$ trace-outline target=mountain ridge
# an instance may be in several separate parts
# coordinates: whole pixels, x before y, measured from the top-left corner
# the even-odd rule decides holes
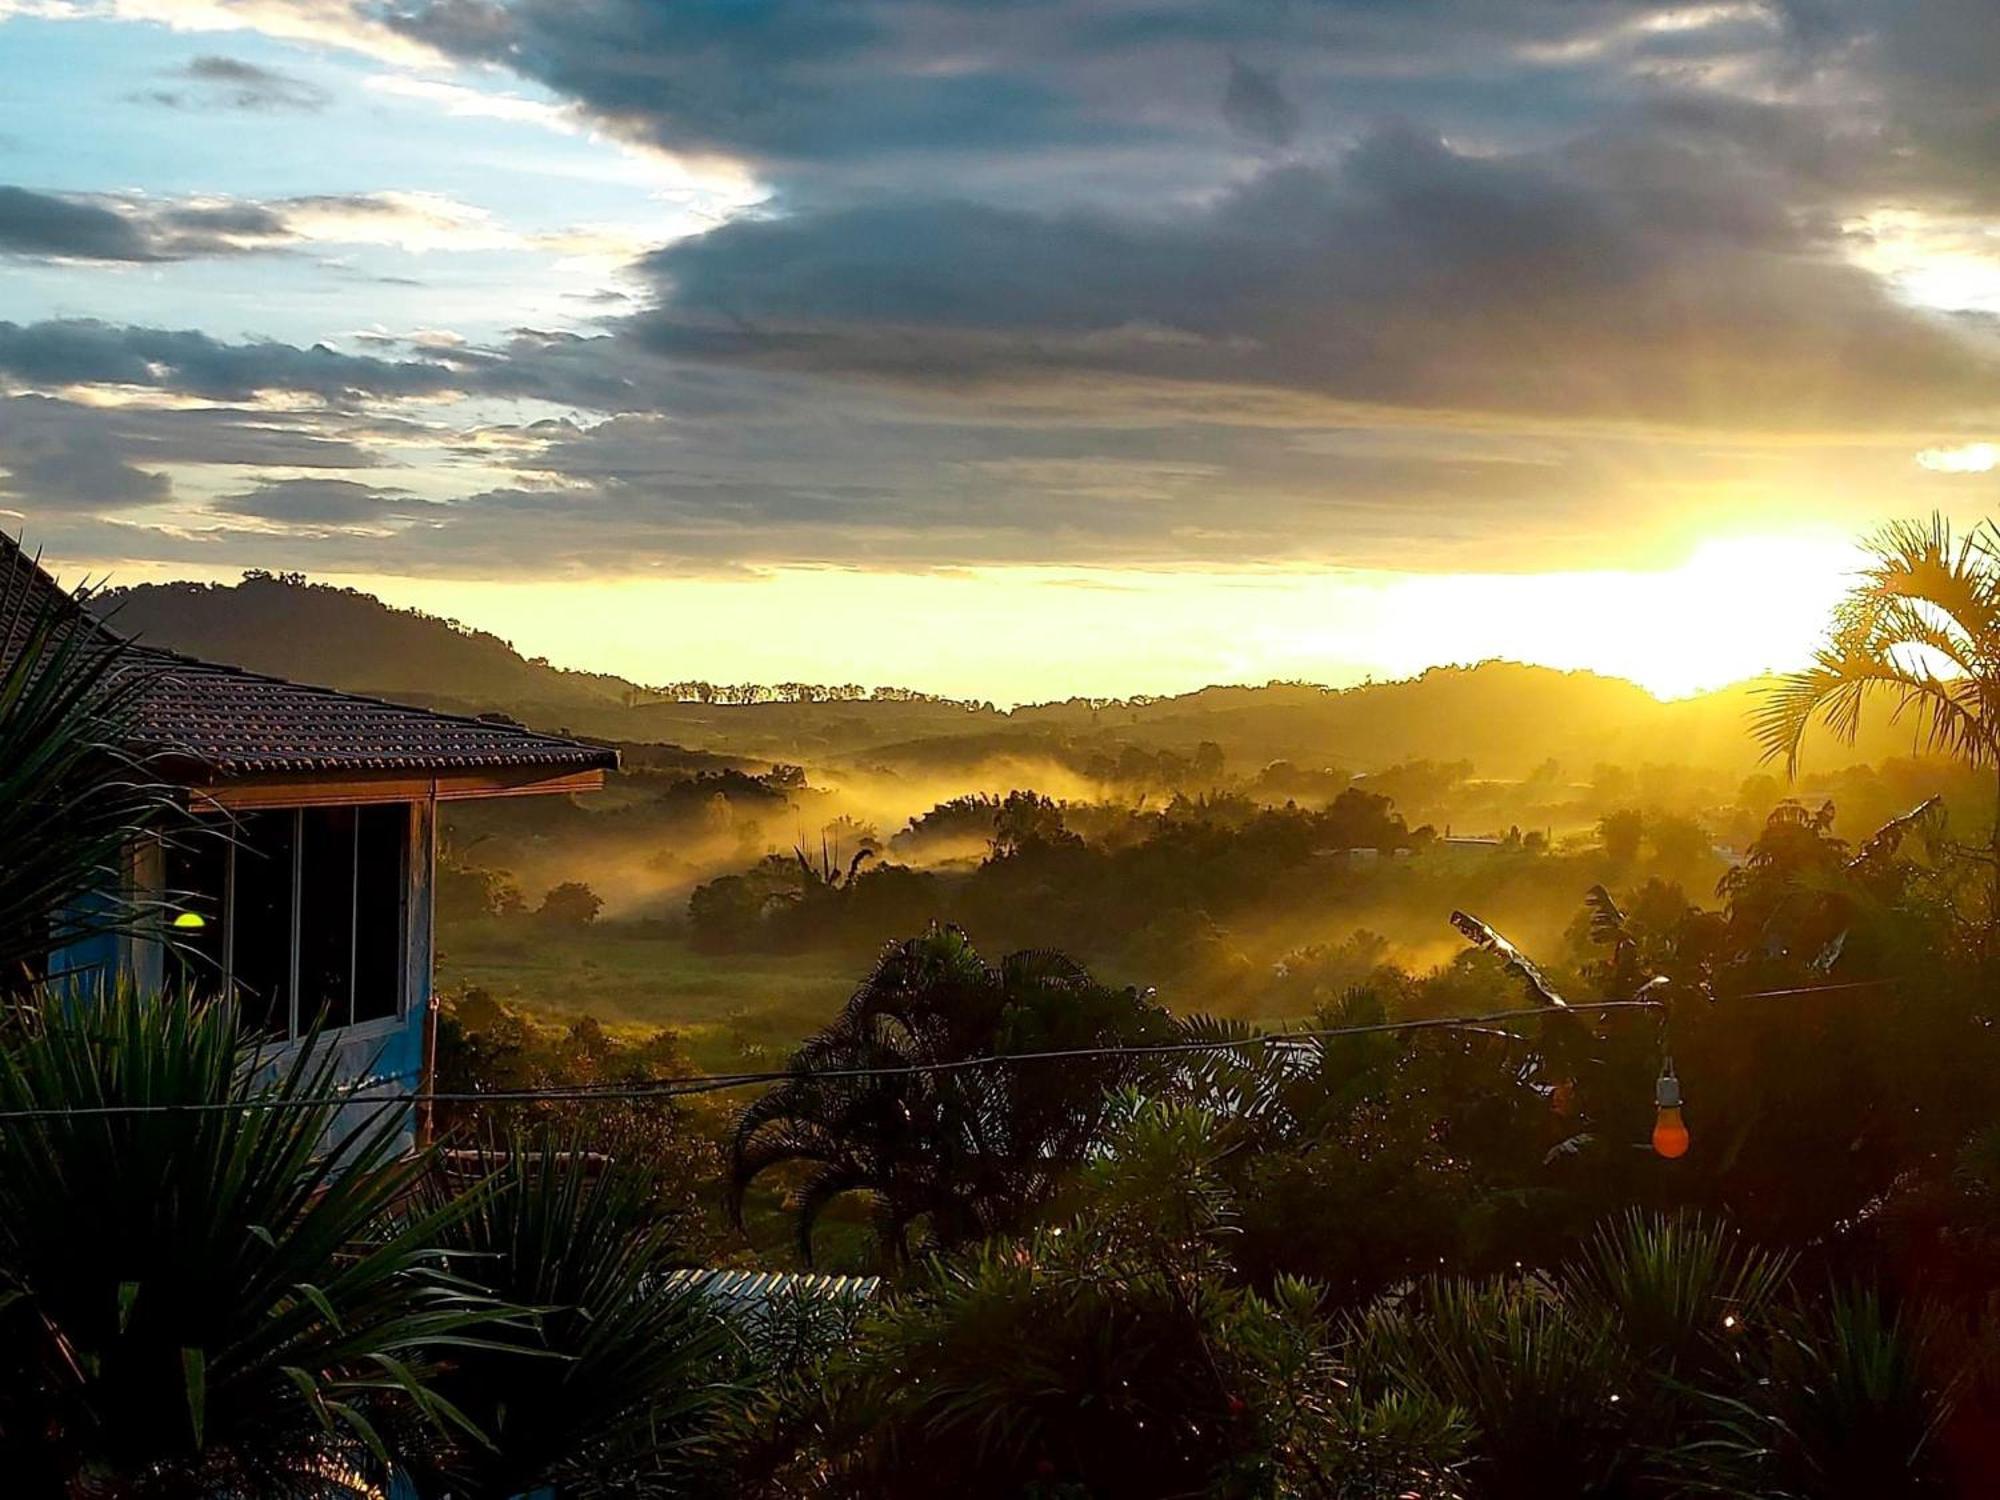
[[[1746,729],[1756,680],[1667,701],[1624,678],[1501,660],[1434,666],[1410,678],[1335,688],[1305,683],[1215,684],[1176,694],[1117,700],[1072,698],[1005,709],[916,695],[824,702],[663,702],[652,689],[613,674],[561,668],[522,654],[496,634],[300,576],[252,573],[236,584],[156,583],[106,590],[95,603],[116,628],[146,642],[296,680],[458,712],[503,711],[531,726],[633,742],[668,742],[777,759],[883,764],[954,762],[951,742],[1025,756],[1095,738],[1190,753],[1204,740],[1218,742],[1237,766],[1283,760],[1360,772],[1412,758],[1472,762],[1483,775],[1519,775],[1551,758],[1568,764],[1669,762],[1752,769],[1759,757]],[[1909,742],[1876,722],[1851,750],[1816,733],[1807,753],[1823,767],[1910,753]]]

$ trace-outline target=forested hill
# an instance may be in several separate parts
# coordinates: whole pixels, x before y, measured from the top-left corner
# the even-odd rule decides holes
[[[236,586],[173,582],[110,590],[99,596],[99,607],[116,629],[150,644],[290,679],[438,707],[478,711],[501,709],[535,721],[564,720],[619,709],[637,689],[615,676],[568,671],[525,659],[504,639],[417,611],[393,608],[364,592],[254,572]]]
[[[1358,773],[1413,759],[1470,763],[1481,776],[1520,777],[1551,758],[1579,771],[1597,764],[1678,764],[1748,772],[1757,758],[1748,730],[1753,684],[1665,704],[1623,679],[1503,662],[1435,668],[1409,680],[1334,690],[1303,684],[1212,687],[1172,697],[1113,702],[1074,699],[1005,711],[907,693],[878,700],[723,702],[669,701],[616,676],[563,670],[523,657],[501,638],[416,611],[391,608],[367,593],[254,573],[237,585],[159,584],[109,592],[101,598],[119,628],[151,643],[285,677],[457,711],[503,710],[532,725],[633,742],[664,742],[744,757],[949,775],[980,763],[1079,760],[1131,745],[1190,757],[1204,741],[1217,743],[1237,771],[1279,760]],[[1816,737],[1807,761],[1821,769],[1912,752],[1910,734],[1878,723],[1853,751]],[[671,662],[681,672],[699,673],[698,660]]]

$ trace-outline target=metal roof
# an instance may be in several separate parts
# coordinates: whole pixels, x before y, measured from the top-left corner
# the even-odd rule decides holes
[[[832,1275],[819,1273],[734,1270],[685,1269],[672,1273],[669,1284],[698,1287],[710,1296],[736,1307],[751,1308],[786,1299],[799,1299],[855,1305],[873,1298],[883,1285],[879,1276]]]

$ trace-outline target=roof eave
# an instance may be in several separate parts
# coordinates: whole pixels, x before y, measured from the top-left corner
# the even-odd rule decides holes
[[[197,807],[225,810],[307,806],[336,806],[418,801],[462,801],[524,796],[571,795],[602,789],[606,771],[601,767],[560,767],[542,766],[441,771],[262,771],[188,783],[189,800]]]

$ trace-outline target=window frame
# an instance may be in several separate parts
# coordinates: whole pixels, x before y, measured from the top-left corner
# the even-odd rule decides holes
[[[346,1021],[329,1018],[318,1034],[323,1038],[362,1039],[394,1032],[406,1024],[411,1006],[412,874],[418,846],[417,803],[398,801],[354,805],[350,854]],[[396,909],[395,1006],[388,1014],[356,1022],[354,1018],[359,982],[362,823],[367,813],[391,807],[401,814]],[[288,961],[285,1034],[272,1040],[288,1045],[305,1041],[300,991],[306,816],[322,804],[300,804],[259,810],[291,817]],[[228,842],[221,908],[223,931],[221,980],[224,994],[234,990],[237,937],[239,841],[231,835]]]

